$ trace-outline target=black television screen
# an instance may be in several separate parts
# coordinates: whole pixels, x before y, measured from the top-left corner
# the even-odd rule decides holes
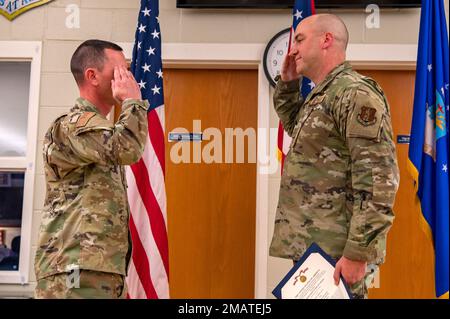
[[[182,8],[288,8],[293,6],[294,0],[177,0],[177,7]],[[405,7],[421,7],[421,0],[316,0],[315,4],[317,8],[363,8],[370,4],[376,4],[382,7],[400,8]]]

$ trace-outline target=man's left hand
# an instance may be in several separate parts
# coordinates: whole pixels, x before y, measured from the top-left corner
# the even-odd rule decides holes
[[[345,280],[349,285],[353,285],[364,278],[366,272],[367,262],[361,261],[354,261],[342,256],[336,264],[334,275],[335,284],[338,285],[340,280],[341,273]]]

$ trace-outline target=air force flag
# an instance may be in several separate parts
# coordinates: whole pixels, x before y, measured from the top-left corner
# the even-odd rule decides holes
[[[415,89],[413,120],[411,130],[411,139],[408,168],[416,182],[417,195],[420,202],[422,224],[430,239],[433,243],[435,256],[435,282],[436,296],[448,298],[449,284],[449,178],[448,166],[449,138],[448,132],[449,124],[449,49],[444,6],[443,0],[428,0],[422,2]]]

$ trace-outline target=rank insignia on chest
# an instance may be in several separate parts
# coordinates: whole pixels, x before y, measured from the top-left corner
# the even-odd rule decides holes
[[[14,0],[0,0],[0,14],[4,16],[11,21],[18,16],[23,13],[35,7],[43,5],[54,0],[20,0],[22,1]]]
[[[376,109],[371,107],[370,107],[365,106],[361,107],[360,112],[357,117],[358,122],[364,126],[369,126],[374,124],[377,122],[376,113]]]

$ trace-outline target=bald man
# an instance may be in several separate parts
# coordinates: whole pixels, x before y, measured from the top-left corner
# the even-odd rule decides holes
[[[269,255],[298,261],[311,243],[316,243],[337,261],[334,277],[337,285],[341,274],[350,288],[354,298],[367,298],[368,287],[374,275],[373,271],[384,261],[386,253],[386,237],[394,219],[393,206],[399,183],[399,175],[388,102],[380,86],[373,80],[356,73],[346,60],[346,49],[349,37],[346,26],[339,17],[329,14],[319,14],[307,18],[300,23],[295,32],[292,49],[285,59],[274,95],[275,109],[286,131],[293,139],[284,163],[273,237]],[[299,91],[299,83],[304,75],[317,85],[304,100]]]

